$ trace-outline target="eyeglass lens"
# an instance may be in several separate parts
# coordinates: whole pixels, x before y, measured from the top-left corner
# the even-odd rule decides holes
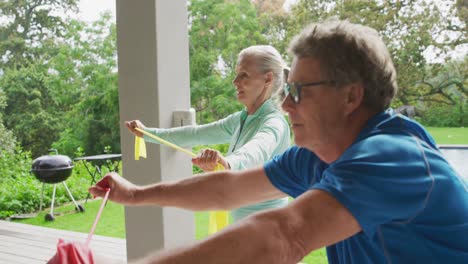
[[[300,90],[300,86],[296,84],[292,84],[286,83],[284,87],[284,95],[285,99],[289,94],[293,100],[293,102],[297,104],[298,103],[300,99],[300,94],[299,96]]]

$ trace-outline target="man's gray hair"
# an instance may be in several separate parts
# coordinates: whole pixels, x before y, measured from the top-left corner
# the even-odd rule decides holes
[[[239,53],[238,60],[238,64],[243,58],[247,57],[255,59],[256,64],[258,70],[263,73],[272,72],[273,76],[273,82],[271,92],[272,95],[277,94],[277,92],[281,90],[283,86],[285,81],[287,81],[285,75],[288,71],[285,63],[280,53],[273,47],[269,45],[255,45],[244,49]]]
[[[364,95],[363,104],[371,110],[382,111],[388,108],[397,91],[396,72],[389,52],[377,31],[369,27],[357,24],[353,24],[347,21],[330,20],[323,23],[312,24],[307,27],[291,41],[289,48],[289,52],[294,56],[299,58],[310,57],[318,59],[322,65],[323,73],[328,75],[328,78],[336,82],[337,88],[354,82],[361,81],[364,87]]]

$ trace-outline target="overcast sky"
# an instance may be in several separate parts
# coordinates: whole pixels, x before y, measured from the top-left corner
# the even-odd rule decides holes
[[[105,11],[110,10],[115,17],[115,0],[80,0],[79,2],[80,16],[81,20],[88,21],[94,21],[98,19],[99,18],[99,14]],[[294,3],[298,0],[286,0],[286,5],[288,6],[292,3]]]
[[[80,19],[86,21],[94,21],[98,19],[99,18],[99,14],[105,11],[110,10],[115,17],[115,0],[80,0],[79,4],[80,14]]]
[[[115,20],[115,15],[116,9],[115,11],[116,0],[80,0],[79,5],[80,12],[79,19],[89,22],[91,21],[95,21],[99,18],[99,14],[105,11],[109,11],[113,14]],[[468,45],[464,45],[464,47],[459,47],[458,50],[452,53],[452,57],[461,57],[465,56],[468,52]],[[430,55],[434,53],[429,49],[425,53],[426,58],[432,61],[437,61]],[[297,2],[297,0],[286,0],[286,4],[289,5],[293,3]]]

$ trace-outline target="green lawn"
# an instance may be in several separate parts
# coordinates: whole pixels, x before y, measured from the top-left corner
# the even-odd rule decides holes
[[[102,200],[97,198],[96,200],[89,200],[86,204],[82,204],[86,210],[83,213],[75,212],[73,204],[55,208],[54,213],[60,214],[51,222],[45,221],[44,216],[50,211],[44,211],[40,213],[34,218],[19,220],[13,220],[16,222],[59,229],[88,233],[91,228]],[[124,211],[124,207],[118,204],[112,202],[108,202],[103,212],[94,234],[120,238],[125,238]],[[196,229],[196,239],[200,239],[205,238],[208,234],[208,213],[202,212],[195,213]],[[320,250],[311,254],[304,259],[303,263],[314,263],[323,264],[327,263],[325,251]]]
[[[59,214],[53,222],[45,221],[44,217],[49,211],[44,211],[40,213],[34,218],[14,221],[17,222],[58,229],[89,233],[101,203],[102,199],[97,199],[95,200],[88,200],[87,204],[81,203],[85,210],[84,212],[75,212],[73,203],[68,205],[55,208],[54,210],[54,214]],[[101,217],[94,234],[120,238],[125,238],[124,211],[124,206],[109,201],[102,213]]]
[[[434,138],[437,144],[468,144],[468,128],[447,128],[429,127],[427,128],[431,134]]]
[[[48,211],[40,213],[37,217],[20,221],[20,222],[29,224],[74,231],[88,233],[91,227],[100,205],[101,199],[91,200],[86,204],[83,204],[85,211],[84,213],[74,213],[73,205],[69,205],[57,208],[55,212],[66,212],[63,216],[59,216],[52,222],[46,222],[43,217]],[[102,217],[96,229],[96,234],[101,235],[121,238],[125,238],[124,213],[123,206],[110,202],[109,201],[102,215]],[[431,128],[427,128],[438,144],[468,144],[468,128]],[[208,228],[208,213],[195,213],[196,229],[196,238],[201,239],[207,236]],[[320,249],[307,256],[302,263],[310,263],[323,264],[327,263],[326,253],[324,249]]]
[[[74,205],[72,204],[55,208],[54,214],[58,214],[53,222],[45,221],[44,218],[49,211],[43,211],[33,218],[21,220],[13,220],[16,222],[58,229],[88,233],[91,228],[101,203],[102,199],[97,199],[93,200],[89,200],[86,204],[81,203],[85,209],[85,212],[79,213],[74,210]],[[102,213],[101,218],[95,230],[95,234],[100,235],[121,238],[125,238],[124,211],[124,206],[109,201]],[[208,213],[195,213],[196,223],[196,238],[201,239],[207,236],[208,232]]]

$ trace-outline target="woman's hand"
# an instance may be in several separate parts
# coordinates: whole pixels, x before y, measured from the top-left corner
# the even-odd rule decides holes
[[[223,165],[225,169],[230,169],[230,167],[228,163],[219,151],[211,149],[203,149],[196,157],[192,159],[192,163],[200,168],[205,171],[214,171],[216,167],[217,164],[219,163]]]
[[[125,179],[118,174],[114,172],[110,172],[103,177],[96,185],[89,188],[89,193],[96,197],[103,197],[106,193],[107,189],[110,189],[109,198],[110,200],[121,204],[128,205],[133,205],[137,203],[135,196],[139,187],[130,182]]]
[[[126,126],[129,130],[131,132],[137,136],[139,137],[143,137],[143,133],[139,132],[140,131],[135,130],[135,128],[139,128],[143,130],[146,128],[144,124],[141,121],[137,120],[134,120],[130,121],[125,121],[125,124]]]

